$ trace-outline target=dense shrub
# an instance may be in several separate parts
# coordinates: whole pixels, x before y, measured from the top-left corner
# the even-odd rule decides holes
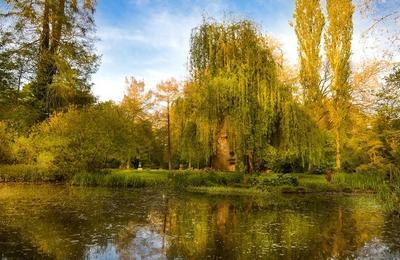
[[[71,108],[66,112],[53,114],[49,119],[36,127],[30,137],[35,146],[38,157],[46,160],[54,165],[60,170],[65,173],[71,174],[83,171],[97,171],[111,165],[108,164],[113,161],[113,165],[117,165],[117,161],[125,161],[137,155],[141,141],[137,137],[137,132],[139,131],[120,109],[119,107],[111,103],[104,103],[98,105],[82,109]]]
[[[284,173],[295,172],[303,172],[304,170],[303,164],[300,156],[294,152],[284,151],[280,151],[270,145],[266,150],[264,157],[264,161],[263,168],[266,169],[270,169],[274,172]]]
[[[262,188],[266,187],[283,186],[287,185],[290,186],[295,186],[295,187],[299,185],[299,180],[295,177],[290,175],[280,174],[281,175],[273,176],[274,177],[268,176],[256,176],[251,178],[250,181],[251,185],[256,186]]]
[[[356,173],[363,174],[376,174],[385,175],[385,174],[389,169],[384,165],[369,163],[371,164],[364,164],[359,166],[355,169]]]
[[[8,132],[6,123],[0,121],[0,163],[8,163],[12,161],[13,159],[11,146],[12,142],[12,138],[10,134]]]

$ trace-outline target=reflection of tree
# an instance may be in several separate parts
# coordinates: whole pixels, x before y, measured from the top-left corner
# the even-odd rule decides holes
[[[38,254],[58,259],[69,258],[83,258],[89,256],[105,256],[111,252],[116,257],[127,259],[135,255],[162,258],[204,259],[211,256],[233,259],[263,258],[278,259],[283,255],[288,259],[301,259],[352,258],[352,253],[360,250],[376,238],[390,246],[392,250],[399,250],[399,236],[394,233],[398,229],[399,221],[384,218],[376,204],[371,197],[353,197],[345,198],[315,196],[295,197],[220,197],[193,195],[170,196],[170,201],[163,200],[159,192],[141,190],[137,191],[119,191],[103,189],[81,189],[47,186],[36,188],[18,186],[10,188],[0,187],[0,197],[2,201],[0,210],[0,241],[14,241],[20,246],[33,249],[32,254]],[[16,256],[5,250],[6,244],[0,242],[0,251]],[[87,251],[90,244],[91,252]]]
[[[30,240],[26,240],[25,237],[20,235],[20,230],[12,229],[6,226],[0,225],[0,259],[18,259],[23,257],[27,259],[52,259],[52,257],[43,252],[40,252],[39,248],[35,245]],[[24,251],[20,251],[23,247]]]
[[[0,196],[5,203],[2,203],[3,209],[0,213],[0,218],[10,229],[17,230],[21,241],[27,241],[45,255],[58,259],[75,259],[84,258],[87,253],[87,245],[95,246],[99,250],[106,250],[111,238],[125,228],[126,223],[130,222],[139,223],[146,223],[145,215],[137,214],[153,207],[153,203],[157,203],[157,199],[145,194],[153,202],[140,201],[140,197],[132,192],[115,192],[105,189],[72,189],[54,186],[16,186],[11,188],[1,187]],[[0,229],[0,236],[4,235],[2,229]],[[0,243],[0,252],[4,251]]]
[[[398,234],[398,229],[400,226],[400,220],[399,216],[393,215],[389,215],[385,217],[385,220],[383,230],[383,235],[382,233],[383,238],[382,240],[386,242],[392,252],[397,252],[399,258],[400,256],[400,237]]]
[[[185,259],[198,259],[204,257],[207,253],[207,247],[209,246],[211,230],[209,230],[209,218],[211,215],[209,209],[210,204],[207,199],[186,199],[177,201],[175,200],[170,202],[169,213],[168,217],[169,221],[169,230],[167,231],[172,240],[167,252],[169,258],[182,257]]]
[[[237,199],[222,199],[215,201],[210,201],[205,198],[192,198],[188,201],[174,203],[170,215],[173,220],[171,224],[170,236],[174,238],[168,251],[168,257],[204,258],[208,255],[227,258],[246,258],[256,257],[281,258],[283,254],[288,259],[324,259],[335,256],[339,258],[351,257],[351,253],[362,247],[368,241],[379,236],[380,225],[382,224],[382,215],[378,212],[366,212],[365,207],[372,203],[361,199],[343,199],[310,197],[284,199],[280,201],[243,198]],[[195,227],[201,227],[203,232],[194,233]],[[203,241],[202,245],[199,241]]]

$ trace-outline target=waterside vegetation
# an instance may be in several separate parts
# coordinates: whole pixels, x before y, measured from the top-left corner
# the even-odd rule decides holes
[[[394,211],[400,207],[400,70],[398,63],[386,60],[370,60],[363,64],[356,64],[352,59],[353,16],[358,9],[351,0],[296,0],[293,18],[293,26],[298,42],[299,65],[295,68],[287,63],[280,43],[263,32],[259,25],[250,20],[230,18],[220,21],[207,17],[191,32],[187,80],[179,82],[173,78],[160,82],[154,90],[147,89],[144,82],[133,77],[126,77],[126,92],[121,102],[98,101],[91,91],[91,77],[98,67],[100,56],[93,51],[95,26],[94,19],[95,1],[21,1],[9,0],[1,16],[0,39],[0,182],[65,183],[82,186],[132,187],[172,187],[197,191],[239,193],[266,193],[357,192],[378,194]],[[144,168],[169,170],[135,171],[131,169]],[[179,170],[195,168],[203,170]]]

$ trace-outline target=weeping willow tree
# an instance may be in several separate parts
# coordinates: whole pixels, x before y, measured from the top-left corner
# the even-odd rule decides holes
[[[277,77],[277,68],[266,37],[260,34],[256,26],[248,20],[219,23],[209,20],[192,31],[190,57],[191,87],[186,89],[183,98],[188,105],[180,108],[181,115],[195,133],[195,139],[201,144],[203,159],[212,163],[217,153],[221,137],[226,135],[229,141],[230,150],[234,152],[238,165],[244,167],[249,173],[261,168],[265,159],[266,149],[271,146],[281,151],[289,151],[297,155],[304,162],[318,163],[319,153],[317,147],[319,143],[318,134],[313,133],[315,127],[307,115],[299,106],[293,97],[291,87],[281,84]]]

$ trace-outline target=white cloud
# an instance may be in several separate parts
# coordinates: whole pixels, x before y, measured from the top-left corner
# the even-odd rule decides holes
[[[134,76],[140,79],[144,79],[146,84],[149,88],[154,89],[157,83],[170,77],[174,77],[182,81],[187,73],[186,65],[189,48],[190,35],[192,28],[198,25],[201,21],[203,11],[195,7],[187,14],[173,13],[167,10],[158,10],[158,12],[154,12],[140,25],[127,21],[125,26],[121,27],[111,26],[98,26],[98,37],[102,40],[97,44],[97,48],[102,55],[102,62],[99,70],[94,76],[94,80],[95,86],[93,90],[100,100],[106,100],[110,99],[118,101],[123,97],[124,85],[124,76]],[[214,1],[207,10],[217,13],[220,9]]]
[[[176,9],[168,8],[151,9],[145,12],[147,16],[143,17],[132,16],[131,18],[122,17],[123,21],[122,25],[112,25],[99,23],[98,30],[98,37],[102,40],[96,45],[102,56],[102,62],[99,72],[94,75],[94,93],[102,100],[112,99],[118,101],[122,99],[125,88],[124,81],[125,76],[134,76],[139,79],[144,79],[147,86],[154,89],[157,83],[171,77],[182,80],[187,76],[186,64],[189,52],[189,45],[191,30],[201,22],[203,14],[218,18],[224,17],[229,5],[223,1],[210,1],[202,2],[204,9],[190,2],[181,11],[179,5]],[[292,65],[297,64],[297,41],[294,31],[289,24],[292,10],[287,10],[273,17],[262,16],[258,19],[252,18],[250,13],[247,17],[253,19],[262,25],[262,30],[280,41],[288,61]],[[353,52],[352,61],[357,63],[365,59],[381,55],[382,45],[374,38],[362,39],[362,33],[368,25],[368,21],[364,20],[357,14],[354,19],[355,27],[353,41]],[[149,7],[148,0],[132,0],[133,5]]]

